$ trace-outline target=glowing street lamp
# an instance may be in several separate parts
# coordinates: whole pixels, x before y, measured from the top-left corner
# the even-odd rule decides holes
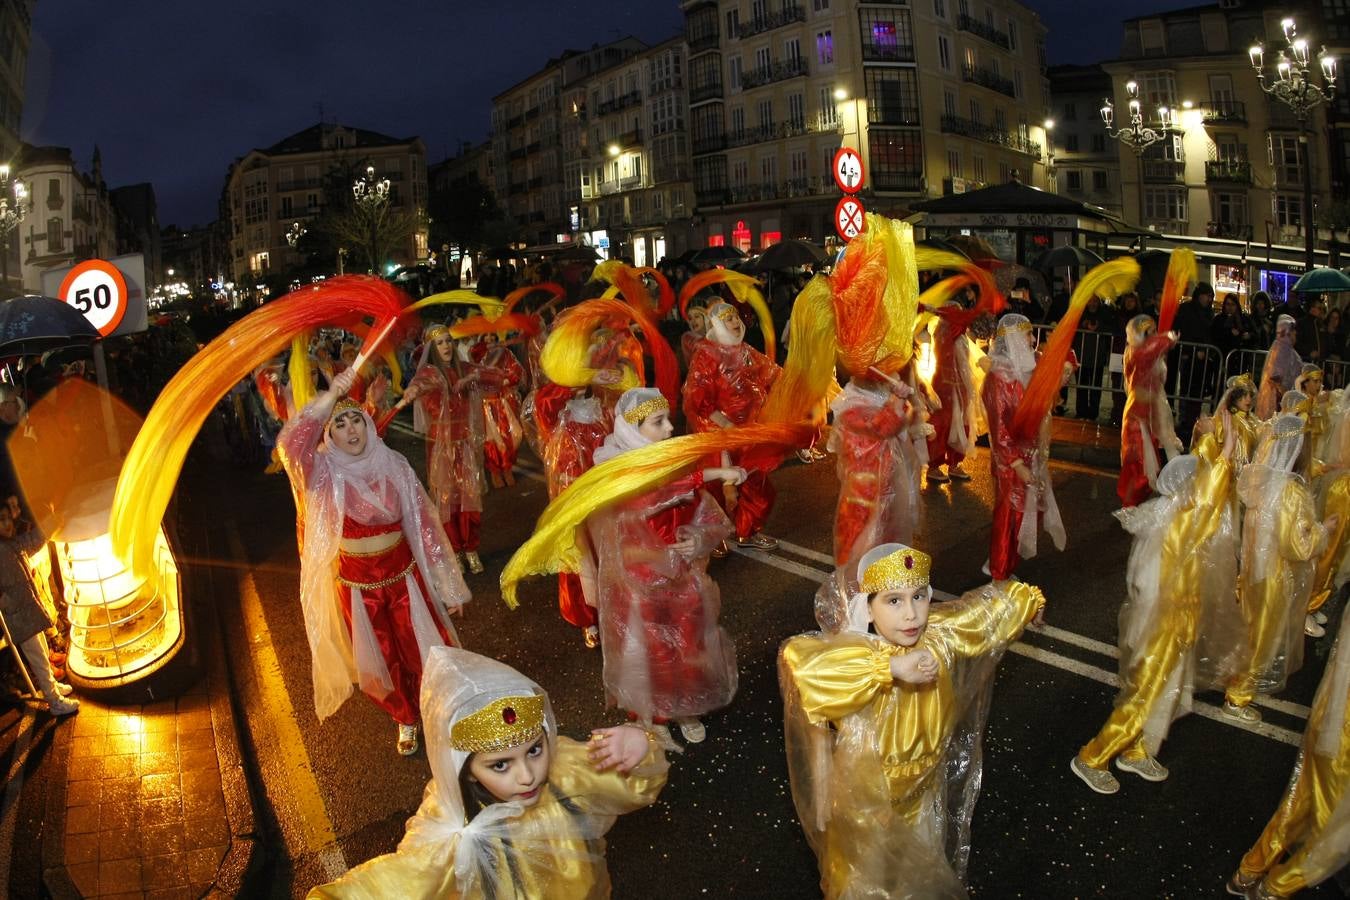
[[[9,235],[24,219],[32,206],[32,200],[24,183],[16,178],[11,179],[11,169],[8,164],[0,165],[0,286],[8,286]]]

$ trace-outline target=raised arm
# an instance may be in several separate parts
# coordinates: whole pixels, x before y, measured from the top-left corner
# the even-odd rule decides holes
[[[857,634],[844,634],[839,636],[803,635],[788,639],[783,648],[783,660],[800,695],[803,710],[813,725],[836,721],[863,708],[879,695],[894,685],[891,661],[897,649]]]

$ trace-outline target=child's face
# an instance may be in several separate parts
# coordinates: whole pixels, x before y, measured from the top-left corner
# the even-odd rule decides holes
[[[877,634],[891,643],[910,648],[919,642],[926,627],[931,600],[931,591],[926,587],[908,588],[879,592],[870,597],[868,603],[869,618]]]
[[[663,410],[646,417],[638,426],[639,433],[648,440],[654,442],[663,441],[672,435],[674,428],[667,411]]]
[[[6,507],[0,507],[0,539],[9,540],[15,537],[16,533],[15,525],[10,510]]]
[[[545,734],[541,734],[536,740],[507,750],[493,753],[475,754],[469,762],[469,776],[478,782],[499,802],[515,801],[528,808],[536,804],[548,779],[551,761],[550,753]]]

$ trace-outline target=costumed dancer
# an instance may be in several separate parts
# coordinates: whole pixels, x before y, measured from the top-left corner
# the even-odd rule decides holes
[[[1128,597],[1120,610],[1120,690],[1111,713],[1102,729],[1071,761],[1071,770],[1097,793],[1115,794],[1121,786],[1109,769],[1113,759],[1117,768],[1152,782],[1163,782],[1170,773],[1156,758],[1172,722],[1191,709],[1193,655],[1203,602],[1212,579],[1209,542],[1224,525],[1234,439],[1230,428],[1224,452],[1214,465],[1193,455],[1176,456],[1164,466],[1155,483],[1160,496],[1115,512],[1122,525],[1134,537],[1127,569]]]
[[[427,435],[428,463],[428,489],[455,554],[462,554],[469,571],[475,575],[484,571],[479,555],[483,484],[484,422],[481,391],[491,374],[470,362],[470,341],[455,341],[444,324],[433,324],[426,329],[424,350],[417,372],[405,392],[400,404],[416,403],[414,421],[416,430]]]
[[[817,597],[818,617],[828,632],[791,637],[779,651],[779,680],[784,699],[785,739],[793,797],[799,818],[818,860],[822,889],[826,898],[880,897],[945,898],[966,896],[962,882],[970,850],[970,823],[981,779],[981,744],[995,669],[1004,650],[1046,603],[1040,589],[1016,582],[997,582],[931,609],[930,556],[901,544],[874,547],[853,567],[840,570]]]
[[[685,319],[690,328],[681,336],[680,349],[682,362],[687,370],[691,364],[698,346],[706,337],[708,325],[707,317],[708,311],[703,304],[690,304],[685,311]]]
[[[781,370],[773,360],[744,343],[745,325],[735,308],[723,300],[709,307],[707,339],[698,345],[683,386],[683,408],[690,430],[699,433],[748,424],[757,420],[771,386]],[[737,489],[733,516],[737,541],[740,545],[763,550],[776,548],[777,542],[761,532],[773,505],[775,493],[767,472],[756,470]]]
[[[576,396],[569,400],[549,430],[550,434],[543,458],[547,475],[550,500],[555,499],[579,477],[591,468],[595,451],[603,444],[610,430],[599,400],[593,397]],[[584,583],[579,574],[563,572],[558,575],[558,595],[560,612],[565,621],[582,630],[585,646],[594,649],[600,643],[593,578]],[[593,560],[593,555],[587,546],[579,550]]]
[[[1257,449],[1253,462],[1245,467],[1239,477],[1238,493],[1246,509],[1238,596],[1247,633],[1245,650],[1225,692],[1224,714],[1244,722],[1260,721],[1260,714],[1250,705],[1257,694],[1271,694],[1283,689],[1287,679],[1302,666],[1303,634],[1316,557],[1325,545],[1327,532],[1336,530],[1335,516],[1324,524],[1318,520],[1315,502],[1299,469],[1305,426],[1301,416],[1284,414],[1272,420]]]
[[[1170,457],[1181,452],[1183,444],[1174,431],[1172,414],[1165,391],[1167,377],[1166,356],[1177,340],[1177,332],[1156,333],[1156,324],[1150,316],[1139,314],[1126,323],[1127,346],[1124,356],[1124,379],[1127,391],[1121,434],[1121,469],[1116,490],[1124,508],[1133,507],[1144,501],[1156,488],[1156,480],[1161,467],[1158,454],[1160,449]]]
[[[927,480],[931,483],[942,483],[952,480],[967,481],[972,477],[961,468],[962,461],[974,452],[979,417],[974,408],[979,401],[971,361],[971,344],[966,333],[976,317],[959,305],[948,305],[932,310],[938,321],[930,336],[935,365],[931,387],[938,401],[929,412],[929,423],[934,429],[934,435],[927,442],[928,460]],[[946,465],[946,474],[940,469]]]
[[[1311,707],[1300,752],[1283,799],[1257,841],[1245,855],[1228,884],[1228,893],[1251,898],[1284,898],[1325,881],[1350,862],[1350,796],[1346,791],[1350,767],[1350,717],[1346,717],[1350,699],[1350,616],[1346,616]]]
[[[1306,428],[1304,452],[1310,459],[1308,469],[1309,478],[1315,485],[1321,474],[1323,461],[1327,456],[1329,394],[1323,389],[1324,377],[1323,370],[1314,364],[1303,363],[1299,377],[1295,380],[1294,389],[1303,393],[1306,399],[1295,409],[1289,410],[1304,415],[1306,422]]]
[[[312,658],[316,713],[322,721],[349,696],[354,682],[398,723],[398,753],[416,753],[420,682],[425,659],[432,648],[458,642],[449,615],[470,598],[434,509],[407,460],[383,444],[369,415],[345,395],[358,373],[351,367],[335,377],[333,385],[288,422],[278,440],[283,463],[297,493],[303,493],[305,513],[301,565],[301,595]]]
[[[585,743],[560,735],[547,693],[533,681],[502,663],[455,648],[438,648],[429,657],[423,691],[432,778],[397,850],[359,865],[334,882],[311,890],[309,898],[399,898],[403,900],[482,897],[563,900],[609,897],[611,889],[602,840],[619,816],[654,804],[667,779],[668,765],[662,749],[639,728],[629,725],[593,730]]]
[[[1326,471],[1315,491],[1319,514],[1323,520],[1334,520],[1335,527],[1328,530],[1326,546],[1317,559],[1304,633],[1314,637],[1324,637],[1328,616],[1322,611],[1326,602],[1347,581],[1346,563],[1350,546],[1350,412],[1339,406],[1329,411],[1333,423],[1327,442]]]
[[[1256,408],[1256,416],[1263,420],[1270,420],[1280,409],[1280,400],[1283,393],[1295,387],[1295,382],[1302,373],[1303,365],[1301,358],[1295,348],[1297,321],[1290,315],[1279,315],[1276,324],[1276,337],[1269,350],[1263,368]]]
[[[697,744],[707,735],[699,716],[729,704],[739,684],[734,644],[719,622],[720,592],[705,570],[710,552],[732,532],[726,516],[703,488],[706,482],[744,483],[743,468],[709,467],[597,512],[588,519],[587,531],[596,566],[594,578],[603,656],[603,675],[607,698],[639,721],[650,723],[667,746],[674,746],[666,723],[675,719],[686,741]],[[620,397],[612,431],[593,455],[597,465],[671,436],[670,404],[656,388],[633,388]]]
[[[488,334],[475,346],[472,353],[480,367],[491,372],[493,377],[482,382],[482,400],[484,407],[484,451],[486,467],[493,486],[515,485],[513,469],[523,437],[523,430],[520,418],[521,401],[517,391],[525,376],[525,371],[509,347],[497,342],[494,335]]]

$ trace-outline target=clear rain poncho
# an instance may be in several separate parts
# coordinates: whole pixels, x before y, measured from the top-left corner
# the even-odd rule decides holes
[[[611,895],[603,837],[620,815],[652,804],[665,783],[668,766],[660,749],[656,747],[630,775],[594,771],[586,755],[586,745],[558,735],[554,714],[543,688],[507,665],[457,648],[440,648],[432,652],[423,679],[422,709],[432,778],[396,852],[376,858],[356,868],[332,884],[315,889],[310,897],[369,900],[461,897],[524,900],[590,900]],[[453,748],[449,737],[455,724],[499,699],[525,696],[544,696],[545,734],[551,757],[548,781],[538,801],[528,808],[517,802],[495,802],[469,816],[459,778],[471,755]]]
[[[453,383],[476,368],[467,357],[468,343],[460,340],[456,345],[456,359],[448,365],[434,358],[436,350],[429,340],[424,347],[417,371],[409,386],[421,390],[414,407],[414,429],[428,437],[427,489],[444,522],[456,512],[481,512],[484,487],[483,451],[485,436],[485,424],[482,392],[477,382],[472,383],[462,392],[455,392]]]

